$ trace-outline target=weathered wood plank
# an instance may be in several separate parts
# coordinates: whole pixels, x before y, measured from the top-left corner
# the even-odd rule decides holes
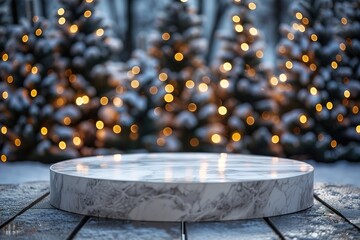
[[[14,184],[5,185],[0,185],[0,225],[1,225],[14,216],[34,201],[49,191],[49,182],[30,182],[28,183],[13,185]]]
[[[186,231],[188,240],[205,240],[216,240],[220,239],[222,240],[261,239],[278,239],[277,235],[273,232],[271,228],[267,225],[265,221],[261,219],[255,219],[253,220],[234,221],[218,222],[189,223],[186,224]]]
[[[353,226],[337,215],[319,202],[315,200],[313,207],[301,212],[269,218],[275,227],[283,234],[285,238],[292,239],[297,239],[301,238],[306,239],[359,239],[359,231]]]
[[[171,223],[149,222],[133,222],[96,218],[92,218],[83,226],[75,237],[75,239],[124,239],[128,240],[130,239],[135,240],[139,239],[144,240],[151,240],[155,239],[159,240],[164,239],[181,239],[181,223]]]
[[[348,185],[342,186],[337,185],[321,184],[317,184],[315,187],[315,194],[321,199],[334,208],[339,212],[351,222],[360,228],[360,188]]]
[[[65,239],[81,220],[82,216],[54,209],[30,209],[25,212],[17,217],[3,228],[0,231],[0,239]]]

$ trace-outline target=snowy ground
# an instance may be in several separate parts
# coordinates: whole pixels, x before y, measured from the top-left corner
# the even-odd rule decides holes
[[[353,163],[342,161],[332,164],[317,163],[313,161],[308,162],[315,167],[315,182],[318,183],[322,182],[323,183],[346,184],[350,184],[355,185],[360,187],[360,163]],[[30,181],[34,181],[49,180],[49,165],[43,164],[36,162],[30,162],[18,162],[12,163],[0,164],[0,184],[19,183]]]

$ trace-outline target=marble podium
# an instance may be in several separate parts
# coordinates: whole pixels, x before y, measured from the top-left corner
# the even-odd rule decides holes
[[[80,158],[55,164],[50,167],[50,202],[53,206],[66,211],[92,216],[141,221],[212,221],[233,220],[266,217],[290,213],[308,208],[313,205],[313,167],[303,162],[280,158],[220,153],[152,153],[148,154],[129,154]]]

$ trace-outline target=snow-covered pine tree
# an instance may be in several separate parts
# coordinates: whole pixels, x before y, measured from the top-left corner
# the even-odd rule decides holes
[[[149,55],[156,59],[158,71],[157,78],[159,83],[154,85],[157,89],[155,99],[159,99],[149,113],[155,125],[157,131],[147,137],[146,143],[148,147],[153,150],[184,151],[191,151],[196,149],[201,143],[199,137],[196,136],[197,129],[202,125],[198,115],[200,107],[206,103],[202,102],[197,102],[200,95],[205,95],[209,96],[209,91],[210,78],[207,76],[198,77],[204,72],[204,66],[203,55],[206,48],[206,42],[202,36],[201,19],[196,13],[186,2],[176,1],[171,1],[160,14],[156,22],[156,29],[151,39],[150,46],[148,50]]]
[[[351,0],[349,1],[334,1],[334,6],[337,23],[336,32],[339,38],[339,47],[341,51],[336,57],[336,61],[338,65],[333,71],[333,82],[330,88],[329,84],[329,91],[332,101],[336,101],[339,105],[338,110],[332,114],[331,122],[328,123],[336,127],[336,132],[332,133],[333,141],[334,151],[330,152],[325,155],[326,160],[346,159],[352,161],[358,161],[360,157],[360,116],[359,112],[360,104],[360,36],[360,2],[357,0]]]
[[[56,156],[60,159],[75,157],[82,155],[90,155],[107,152],[103,149],[110,136],[106,133],[113,130],[114,125],[109,125],[110,122],[103,118],[116,118],[116,112],[102,110],[107,107],[101,104],[101,98],[111,89],[109,83],[109,76],[105,64],[120,45],[112,36],[108,26],[98,14],[96,8],[96,1],[92,0],[60,0],[57,12],[57,21],[54,26],[57,36],[58,46],[54,51],[55,67],[58,80],[56,86],[57,94],[57,98],[54,104],[54,115],[55,123],[48,126],[48,139],[51,143],[49,150],[49,154]],[[105,111],[107,115],[102,113]]]
[[[247,0],[234,0],[229,12],[232,27],[219,33],[222,46],[218,55],[217,60],[213,66],[219,80],[216,86],[217,102],[217,117],[222,125],[223,132],[213,136],[213,142],[216,144],[223,144],[227,151],[234,152],[251,153],[272,155],[280,153],[279,141],[279,137],[276,133],[275,125],[279,123],[277,103],[274,98],[272,86],[269,81],[271,72],[262,62],[264,43],[259,32],[253,25],[252,11],[256,9],[256,5],[253,1]]]
[[[345,127],[344,115],[346,111],[343,105],[344,92],[343,83],[337,81],[334,74],[342,58],[339,49],[339,41],[335,34],[335,27],[339,23],[334,14],[332,1],[324,0],[317,1],[312,0],[294,2],[291,7],[294,19],[291,25],[281,26],[284,37],[279,44],[280,66],[283,71],[280,75],[278,88],[283,91],[282,114],[283,132],[280,140],[284,148],[286,155],[298,158],[311,158],[320,161],[331,161],[341,156],[341,150],[338,146],[339,134]]]
[[[158,85],[162,83],[157,80],[157,62],[143,50],[135,50],[131,58],[126,63],[120,64],[116,62],[108,64],[108,70],[111,75],[110,80],[110,84],[114,90],[107,93],[101,100],[101,104],[105,105],[109,99],[112,103],[102,109],[110,108],[116,111],[118,115],[115,123],[119,126],[114,126],[113,132],[118,134],[118,138],[114,138],[116,146],[122,150],[127,150],[144,149],[143,140],[143,136],[152,132],[153,124],[148,116],[148,110],[153,108],[153,103],[158,102],[157,96]]]
[[[52,50],[57,42],[49,36],[46,22],[35,16],[31,22],[22,18],[21,24],[13,28],[10,37],[6,43],[0,66],[0,75],[1,79],[0,88],[1,95],[0,108],[0,116],[1,137],[0,141],[1,157],[2,161],[9,160],[14,160],[29,159],[41,153],[42,149],[38,148],[38,144],[44,140],[45,131],[44,127],[51,118],[52,103],[55,99],[56,93],[55,85],[56,77],[52,68],[53,59]]]

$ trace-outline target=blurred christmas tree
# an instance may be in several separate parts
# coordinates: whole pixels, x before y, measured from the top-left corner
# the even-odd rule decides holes
[[[309,0],[294,2],[291,8],[295,18],[291,26],[287,25],[282,26],[282,30],[285,36],[280,43],[279,50],[281,68],[284,72],[279,77],[280,82],[278,87],[283,91],[284,96],[282,108],[282,120],[284,132],[281,137],[281,142],[287,155],[293,157],[310,158],[322,161],[332,161],[343,157],[353,150],[353,144],[348,145],[352,140],[356,140],[355,127],[352,127],[352,139],[344,136],[353,121],[354,115],[351,111],[352,107],[357,105],[350,98],[351,88],[359,83],[349,83],[352,77],[346,75],[346,69],[338,66],[350,63],[350,59],[344,58],[340,50],[344,45],[340,43],[340,38],[336,37],[336,30],[335,26],[339,26],[340,20],[335,16],[332,1],[315,1]]]
[[[273,89],[269,82],[271,71],[262,63],[264,43],[257,29],[253,26],[252,11],[256,9],[256,5],[253,1],[235,0],[230,10],[230,15],[232,22],[232,27],[220,34],[222,41],[222,47],[217,59],[215,72],[220,82],[216,85],[217,103],[217,116],[222,124],[222,131],[213,136],[213,143],[224,145],[228,151],[233,152],[252,153],[273,155],[279,153],[280,150],[278,145],[279,137],[276,133],[275,125],[279,123],[278,112],[278,107],[273,94]]]
[[[360,2],[355,0],[349,1],[336,1],[334,7],[337,20],[337,34],[340,40],[339,47],[341,51],[336,57],[336,61],[339,65],[334,69],[333,78],[334,81],[329,90],[331,98],[337,101],[338,106],[338,111],[334,112],[332,120],[329,124],[336,126],[337,131],[333,133],[334,143],[333,141],[334,153],[325,157],[332,160],[341,159],[346,159],[352,161],[357,161],[360,157],[360,116],[359,112],[360,104],[360,28]]]
[[[150,109],[149,114],[153,120],[156,131],[148,136],[145,141],[148,147],[153,150],[188,151],[194,150],[199,144],[200,139],[196,135],[197,130],[202,124],[199,118],[200,108],[202,104],[200,95],[207,94],[210,81],[208,76],[199,76],[204,70],[203,54],[206,48],[206,42],[202,36],[201,19],[189,5],[180,1],[173,1],[167,5],[159,16],[156,23],[156,31],[152,36],[149,51],[149,55],[156,59],[158,71],[158,83],[154,84],[153,93],[157,101],[153,103],[153,109]]]
[[[116,137],[116,144],[118,148],[125,150],[143,149],[144,147],[142,137],[153,131],[152,129],[153,125],[147,113],[153,107],[153,103],[159,101],[157,93],[159,83],[161,86],[161,82],[157,78],[157,63],[155,59],[148,55],[145,51],[139,50],[135,50],[131,59],[129,59],[126,63],[120,64],[116,62],[107,65],[111,74],[110,81],[113,90],[107,93],[107,98],[111,98],[113,103],[112,107],[117,113],[119,117],[117,122],[119,125],[118,130],[122,137]]]
[[[49,37],[46,22],[42,21],[38,17],[34,17],[32,22],[23,19],[20,25],[12,29],[11,37],[7,40],[0,65],[0,74],[1,78],[0,89],[1,94],[0,111],[1,140],[0,145],[2,154],[0,158],[4,161],[25,158],[32,158],[39,154],[42,150],[36,146],[44,139],[42,126],[47,122],[51,114],[52,104],[56,95],[55,85],[56,77],[52,68],[53,59],[52,50],[55,45],[55,41]]]
[[[55,29],[59,43],[54,52],[55,60],[55,66],[58,80],[56,86],[58,95],[54,105],[54,117],[55,123],[47,127],[48,132],[47,136],[51,143],[50,153],[62,159],[84,155],[92,155],[111,151],[104,150],[111,141],[111,137],[118,132],[116,126],[117,114],[115,110],[106,106],[110,101],[105,101],[104,94],[110,90],[109,77],[105,64],[110,58],[112,53],[119,49],[119,44],[112,36],[109,27],[95,11],[96,1],[90,0],[60,0],[60,5],[57,11],[57,22]]]

